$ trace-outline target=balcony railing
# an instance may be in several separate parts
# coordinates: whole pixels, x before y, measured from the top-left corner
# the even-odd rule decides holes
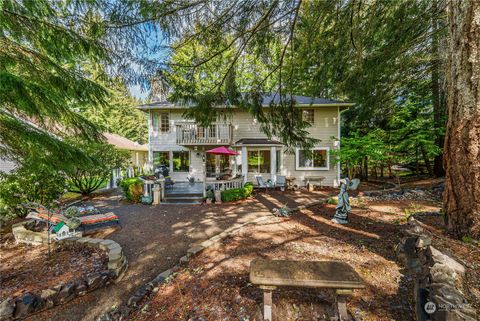
[[[215,123],[207,127],[200,126],[195,123],[176,123],[176,143],[179,145],[227,145],[231,144],[232,138],[232,125],[225,123]]]

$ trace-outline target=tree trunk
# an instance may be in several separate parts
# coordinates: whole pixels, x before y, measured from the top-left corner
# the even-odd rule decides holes
[[[432,60],[432,72],[431,76],[432,80],[432,99],[434,123],[434,127],[438,132],[435,140],[436,144],[439,148],[443,148],[445,137],[443,131],[445,126],[446,114],[446,106],[444,96],[444,90],[442,90],[441,81],[440,72],[443,66],[442,62],[444,57],[442,57],[439,48],[439,15],[434,14],[432,17],[432,40],[431,44]],[[433,169],[434,173],[437,177],[441,177],[445,176],[445,172],[443,162],[443,153],[438,154],[440,155],[435,156]],[[438,11],[437,0],[432,1],[432,10]]]
[[[365,181],[368,181],[369,177],[368,166],[368,156],[365,156],[364,161],[364,175]]]
[[[417,144],[415,151],[415,155],[416,171],[416,175],[419,176],[420,176],[420,173],[419,158],[418,146]]]
[[[424,160],[425,165],[428,172],[429,176],[433,176],[433,171],[430,160],[424,146],[419,147],[421,148],[422,156]]]
[[[450,0],[448,7],[449,36],[448,69],[448,120],[444,152],[446,176],[444,198],[445,217],[448,229],[458,237],[469,235],[475,238],[480,237],[480,1],[472,0],[458,1]]]

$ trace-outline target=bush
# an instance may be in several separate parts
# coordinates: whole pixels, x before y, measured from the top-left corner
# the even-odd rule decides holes
[[[247,183],[241,188],[239,188],[227,190],[221,192],[221,196],[222,202],[229,202],[244,199],[248,197],[252,194],[253,190],[253,184],[251,183]]]
[[[105,187],[113,169],[121,167],[126,164],[128,157],[128,152],[118,150],[112,145],[105,143],[91,142],[80,139],[70,139],[70,144],[76,147],[91,158],[91,162],[81,163],[75,164],[73,169],[69,170],[68,174],[69,178],[70,186],[69,188],[71,192],[77,192],[83,195],[87,195],[100,188]]]
[[[75,206],[72,206],[63,211],[64,216],[68,218],[72,218],[80,216],[80,212],[79,208]]]
[[[143,193],[143,181],[138,178],[128,178],[121,181],[120,186],[122,187],[124,194],[125,198],[130,201],[136,203],[140,202],[141,197]]]
[[[336,205],[338,204],[338,198],[336,197],[331,197],[327,199],[326,202],[327,204]]]
[[[53,202],[59,198],[66,190],[66,177],[64,173],[49,165],[32,158],[22,164],[12,172],[8,174],[2,174],[0,177],[0,215],[12,217],[15,216],[23,217],[28,214],[28,209],[22,205],[31,202],[39,203],[51,208]]]

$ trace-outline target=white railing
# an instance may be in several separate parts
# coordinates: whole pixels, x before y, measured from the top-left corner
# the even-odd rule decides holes
[[[205,186],[212,186],[212,187],[214,191],[219,190],[221,191],[226,190],[243,187],[243,178],[236,178],[238,179],[226,180],[207,181]]]
[[[215,123],[207,127],[203,127],[191,122],[176,123],[176,143],[180,145],[226,145],[231,144],[232,134],[232,125],[225,123]]]

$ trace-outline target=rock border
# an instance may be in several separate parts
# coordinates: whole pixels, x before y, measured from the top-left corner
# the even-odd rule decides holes
[[[433,247],[431,238],[425,235],[422,223],[418,221],[411,215],[408,220],[408,225],[411,227],[405,232],[409,235],[404,237],[396,247],[396,252],[397,256],[414,275],[414,291],[415,315],[417,320],[446,321],[455,321],[459,320],[470,321],[478,320],[476,312],[468,303],[464,295],[461,290],[461,281],[465,273],[465,267],[456,260]],[[427,303],[431,310],[427,312]]]
[[[20,319],[35,313],[46,310],[54,306],[63,304],[88,293],[98,288],[109,285],[113,281],[117,282],[122,279],[124,274],[128,267],[128,262],[120,245],[112,240],[86,237],[74,237],[54,242],[55,246],[87,246],[97,248],[105,251],[108,257],[108,261],[107,270],[103,270],[98,272],[93,272],[56,287],[42,290],[40,295],[36,294],[28,293],[16,298],[8,297],[0,303],[0,320]],[[20,232],[24,233],[20,228],[16,228]],[[29,231],[36,234],[42,233]]]
[[[112,240],[108,239],[95,238],[85,237],[72,237],[67,239],[59,241],[58,242],[67,246],[72,245],[79,245],[88,246],[101,249],[101,250],[105,251],[108,257],[108,271],[112,273],[115,277],[115,281],[119,281],[123,278],[124,274],[128,267],[128,262],[126,258],[120,245],[116,242]]]
[[[139,307],[140,302],[153,292],[158,291],[158,287],[169,280],[172,276],[175,273],[185,266],[192,259],[198,255],[204,250],[221,240],[233,234],[245,226],[262,222],[276,217],[272,213],[243,223],[238,223],[233,225],[222,232],[200,243],[192,245],[187,251],[186,255],[180,258],[178,263],[173,267],[162,272],[149,282],[137,289],[134,294],[130,296],[126,303],[119,307],[105,313],[95,320],[100,321],[125,320],[133,310]]]
[[[36,232],[26,229],[24,225],[32,221],[33,220],[29,220],[18,223],[12,225],[12,233],[16,241],[16,242],[30,244],[35,245],[39,245],[44,243],[48,243],[48,232],[46,231],[40,232]],[[52,234],[49,241],[54,242],[55,240],[53,234]]]
[[[328,198],[322,198],[321,200],[313,201],[304,205],[302,205],[292,208],[289,209],[289,213],[291,213],[303,210],[316,205],[325,204]]]

